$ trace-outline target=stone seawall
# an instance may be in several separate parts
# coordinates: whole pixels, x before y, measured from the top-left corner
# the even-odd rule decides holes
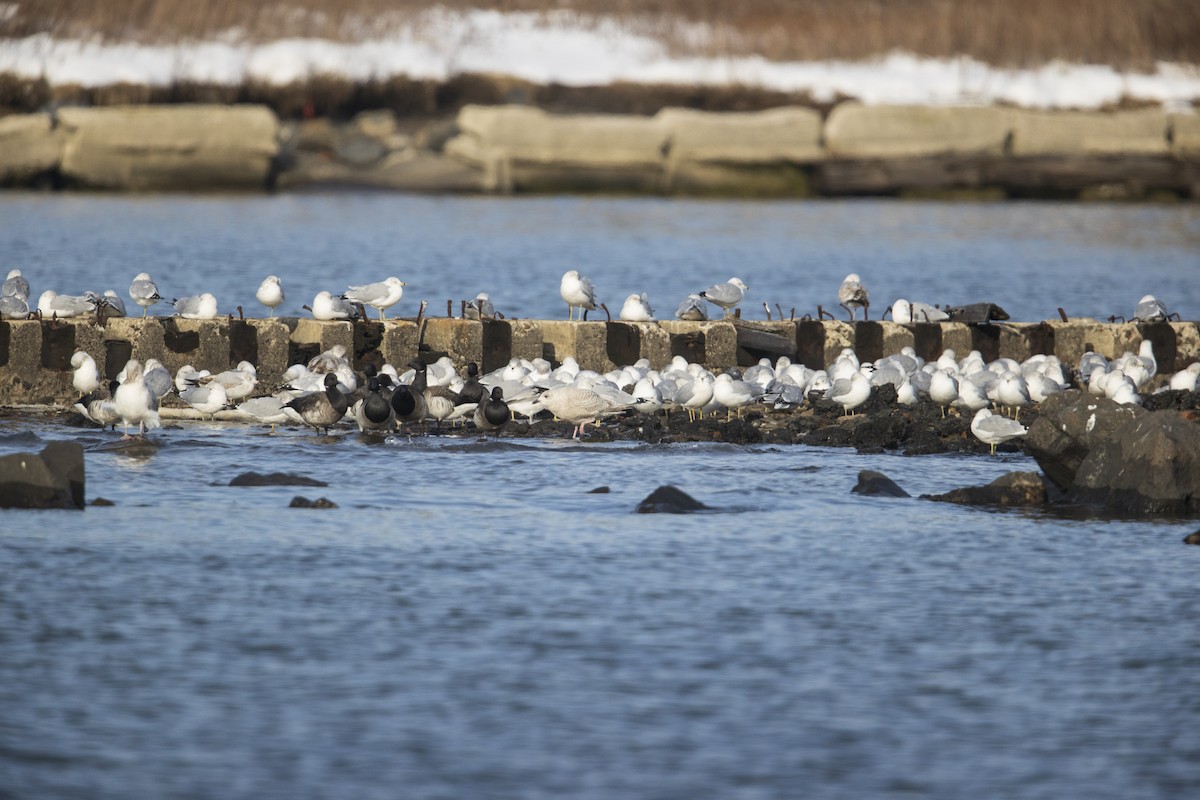
[[[452,119],[418,121],[400,118],[387,109],[362,113],[344,124],[322,119],[282,123],[263,106],[123,106],[0,117],[0,185],[74,187],[132,191],[205,188],[256,190],[319,187],[365,187],[424,192],[498,193],[615,191],[665,195],[783,196],[914,195],[974,193],[985,196],[1109,199],[1200,198],[1200,114],[1147,109],[1106,112],[1054,112],[992,107],[869,106],[846,101],[824,115],[810,108],[788,107],[745,113],[666,108],[651,116],[611,114],[554,114],[526,105],[466,106]]]
[[[102,326],[90,321],[0,321],[0,406],[62,404],[74,400],[70,360],[77,349],[93,355],[102,374],[113,378],[130,357],[158,359],[173,373],[185,364],[218,372],[245,360],[256,364],[263,387],[275,386],[288,366],[302,362],[338,344],[353,353],[355,368],[386,363],[400,367],[418,357],[428,362],[447,354],[460,367],[473,360],[486,372],[504,365],[512,358],[545,358],[557,364],[570,355],[585,368],[603,372],[646,357],[654,368],[664,367],[676,354],[714,370],[753,364],[760,358],[786,356],[811,368],[823,368],[845,348],[852,348],[861,360],[872,361],[910,346],[924,359],[934,359],[948,347],[961,356],[978,349],[987,361],[1003,356],[1021,360],[1035,354],[1054,354],[1071,366],[1089,349],[1110,358],[1136,351],[1144,338],[1153,342],[1161,374],[1170,374],[1200,359],[1200,323],[1111,324],[1088,321],[989,324],[798,321],[766,322],[733,321],[628,323],[531,320],[469,320],[436,317],[362,322],[323,322],[302,318],[186,320],[166,317],[108,319]]]

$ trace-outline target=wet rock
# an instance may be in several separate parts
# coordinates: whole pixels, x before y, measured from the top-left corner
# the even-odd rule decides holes
[[[96,497],[90,504],[91,506],[102,507],[110,507],[115,506],[115,503],[112,501],[102,497]]]
[[[1048,478],[1063,491],[1069,491],[1073,487],[1077,471],[1093,447],[1111,438],[1116,430],[1137,417],[1147,413],[1139,407],[1119,405],[1108,399],[1073,390],[1053,395],[1041,404],[1040,415],[1029,427],[1029,431],[1025,438],[1025,449],[1037,462]]]
[[[879,495],[893,497],[910,497],[912,496],[891,479],[882,473],[871,470],[863,470],[859,472],[857,484],[852,488],[851,492],[866,495]]]
[[[850,443],[861,452],[880,452],[899,448],[909,435],[910,427],[909,419],[903,412],[893,409],[869,415],[851,429]],[[889,384],[886,388],[895,393]]]
[[[289,504],[289,507],[296,508],[331,509],[335,509],[339,507],[334,502],[322,497],[315,500],[310,500],[302,496],[295,496]]]
[[[45,447],[40,454],[16,453],[0,457],[0,508],[53,509],[83,509],[85,488],[83,448],[79,444],[71,442],[52,442]]]
[[[299,486],[322,487],[329,486],[326,482],[304,476],[278,472],[274,473],[264,474],[253,472],[247,472],[237,476],[230,481],[229,486]]]
[[[1145,396],[1143,400],[1143,408],[1148,411],[1167,410],[1193,410],[1200,407],[1200,392],[1191,392],[1184,390],[1168,390]]]
[[[1143,414],[1115,430],[1107,440],[1098,443],[1090,450],[1077,471],[1072,488],[1067,493],[1069,498],[1078,502],[1102,505],[1113,511],[1139,516],[1200,514],[1200,425],[1185,420],[1175,411],[1158,411]]]
[[[832,425],[819,428],[804,435],[801,439],[801,443],[812,446],[850,446],[851,432],[849,428],[841,425]]]
[[[922,498],[938,502],[948,502],[969,505],[990,505],[1004,507],[1035,507],[1045,505],[1047,498],[1047,490],[1042,476],[1033,472],[1014,472],[1001,476],[989,484],[982,486],[960,488],[940,495],[922,495]]]
[[[599,486],[589,491],[588,493],[593,494],[606,494],[610,493],[610,488],[607,486]]]
[[[1200,531],[1197,531],[1190,534],[1183,539],[1184,544],[1200,545]]]
[[[681,514],[707,510],[709,507],[693,498],[685,492],[671,485],[666,485],[658,487],[637,506],[636,513],[662,513]]]

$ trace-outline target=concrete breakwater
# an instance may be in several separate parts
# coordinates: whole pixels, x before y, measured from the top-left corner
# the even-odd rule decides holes
[[[1145,109],[1104,112],[1053,112],[1009,108],[870,106],[847,101],[825,115],[811,108],[787,107],[754,112],[708,112],[667,107],[652,115],[553,114],[529,105],[466,106],[453,118],[423,121],[400,118],[387,109],[362,113],[346,123],[322,119],[282,122],[265,106],[178,105],[76,108],[0,118],[0,185],[74,187],[128,191],[212,189],[252,190],[357,186],[411,191],[493,193],[602,190],[640,193],[791,197],[975,192],[983,195],[1131,199],[1165,196],[1200,199],[1200,115]]]
[[[0,406],[60,405],[74,400],[70,360],[77,349],[92,354],[102,375],[114,378],[129,358],[157,358],[172,374],[186,364],[218,373],[244,360],[256,365],[262,385],[277,385],[286,369],[338,344],[345,347],[356,368],[387,363],[399,366],[419,358],[429,363],[445,354],[461,368],[473,360],[486,372],[504,365],[512,358],[545,358],[555,364],[573,356],[583,368],[603,372],[647,358],[653,368],[661,368],[677,355],[716,371],[786,356],[813,369],[824,368],[848,347],[863,361],[873,361],[911,346],[925,360],[935,359],[947,348],[961,355],[977,349],[988,362],[1002,356],[1022,361],[1035,354],[1052,354],[1072,366],[1090,349],[1110,359],[1137,350],[1143,340],[1152,341],[1161,374],[1169,374],[1200,358],[1200,324],[1195,322],[1101,323],[1090,320],[992,324],[799,321],[617,322],[569,322],[561,320],[470,320],[447,317],[326,322],[303,318],[185,320],[171,317],[109,318],[101,326],[90,320],[0,321]]]

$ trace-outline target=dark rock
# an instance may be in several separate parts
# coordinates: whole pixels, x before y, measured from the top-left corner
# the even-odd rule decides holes
[[[588,493],[595,494],[605,494],[610,493],[610,488],[607,486],[599,486],[589,491]]]
[[[301,496],[295,496],[290,503],[288,507],[297,508],[330,509],[334,509],[338,507],[335,503],[325,498],[319,498],[315,500],[310,500]]]
[[[912,497],[891,479],[882,473],[871,470],[861,470],[858,476],[858,483],[852,488],[851,492],[867,495],[880,495],[894,497]]]
[[[1001,307],[992,303],[976,303],[957,307],[948,307],[944,309],[949,316],[951,321],[972,324],[986,324],[992,321],[1003,321],[1011,318]]]
[[[304,476],[282,473],[261,474],[254,472],[248,472],[239,475],[230,481],[229,486],[298,486],[325,487],[329,485],[322,481]]]
[[[1139,516],[1164,515],[1188,515],[1200,513],[1200,426],[1185,420],[1176,411],[1158,411],[1143,414],[1115,430],[1107,440],[1097,443],[1080,465],[1068,497],[1078,502],[1100,504],[1113,511]]]
[[[869,415],[851,430],[850,443],[861,451],[871,450],[877,452],[890,449],[896,449],[908,438],[910,426],[909,421],[903,412],[893,409]],[[885,388],[895,392],[889,383]]]
[[[1183,539],[1184,544],[1200,545],[1200,531],[1197,531],[1190,534]]]
[[[51,442],[40,454],[16,453],[0,457],[0,508],[26,508],[47,509],[51,508],[84,509],[84,470],[83,449],[79,444],[71,442]]]
[[[708,510],[708,506],[696,500],[682,490],[670,485],[665,485],[657,488],[637,506],[636,513],[667,513],[680,514]]]
[[[1200,392],[1191,392],[1184,390],[1169,390],[1147,395],[1143,399],[1143,408],[1148,411],[1165,410],[1193,410],[1200,407]]]
[[[922,495],[923,499],[969,505],[983,505],[1033,507],[1045,505],[1047,498],[1047,490],[1042,476],[1032,472],[1014,472],[1001,476],[988,485],[957,489],[941,495]]]
[[[804,435],[801,439],[801,443],[812,446],[849,446],[851,438],[851,432],[847,427],[840,425],[831,425],[814,430]]]
[[[99,497],[94,498],[90,505],[100,507],[110,507],[115,506],[114,502],[105,498]]]
[[[1074,484],[1077,471],[1093,447],[1111,438],[1117,429],[1147,412],[1136,406],[1119,405],[1108,399],[1074,390],[1053,395],[1041,404],[1040,415],[1029,427],[1029,431],[1025,438],[1025,449],[1037,462],[1048,478],[1063,491],[1069,491]]]

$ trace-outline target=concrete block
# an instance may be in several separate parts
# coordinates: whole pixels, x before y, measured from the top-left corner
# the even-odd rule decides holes
[[[905,325],[888,321],[881,321],[877,324],[881,327],[881,352],[882,356],[898,354],[904,347],[911,347],[915,349],[916,339],[911,325]]]
[[[833,321],[822,322],[825,330],[824,353],[824,362],[826,366],[832,364],[844,349],[855,350],[856,340],[856,332],[855,325],[848,322]]]
[[[797,329],[794,321],[739,321],[734,323],[738,338],[738,363],[742,366],[750,366],[767,357],[773,364],[779,357],[795,358],[797,350]]]
[[[43,370],[41,363],[42,345],[42,327],[40,322],[34,321],[0,321],[0,344],[6,345],[6,351],[0,362],[0,389],[7,404],[22,404],[51,402],[63,394],[63,382],[61,372]],[[65,386],[71,386],[68,378]]]
[[[851,102],[838,105],[830,114],[824,129],[826,152],[833,158],[882,159],[961,154],[1003,155],[1013,120],[1008,109],[983,107],[868,106]]]
[[[162,361],[165,367],[173,374],[186,363],[198,369],[216,373],[230,368],[230,349],[229,322],[227,318],[208,320],[197,320],[168,317],[161,319],[165,346]]]
[[[560,365],[567,356],[574,357],[581,367],[603,373],[621,365],[614,365],[608,356],[607,329],[609,323],[597,322],[542,321],[541,326],[544,345],[543,356],[553,364]]]
[[[529,360],[542,357],[544,350],[544,344],[541,324],[536,321],[523,319],[506,321],[510,331],[510,358],[521,358]]]
[[[291,331],[287,324],[281,320],[273,317],[265,319],[251,319],[231,323],[230,336],[231,340],[230,361],[235,365],[245,359],[256,365],[260,385],[272,386],[281,382],[283,373],[289,366]]]
[[[482,325],[480,321],[441,317],[431,317],[423,319],[419,343],[432,350],[446,352],[460,371],[465,369],[466,364],[472,361],[481,366],[483,360],[483,336]]]
[[[1176,334],[1176,360],[1171,371],[1177,371],[1185,368],[1192,363],[1200,360],[1200,324],[1193,322],[1182,322],[1178,323],[1169,323]],[[1160,371],[1164,370],[1161,363]]]
[[[1012,154],[1016,156],[1071,155],[1166,155],[1169,151],[1167,114],[1159,108],[1119,112],[1059,112],[1024,110],[1013,110]]]
[[[1200,114],[1193,113],[1171,113],[1168,118],[1171,134],[1171,153],[1177,157],[1191,160],[1200,159]]]
[[[942,352],[948,349],[952,349],[959,360],[966,356],[971,350],[976,349],[972,335],[971,326],[962,323],[938,322],[941,332],[941,344]]]
[[[664,320],[658,324],[670,336],[671,356],[680,355],[692,362],[704,364],[711,371],[719,371],[737,366],[738,360],[737,330],[731,322],[721,321],[696,322],[673,320]]]
[[[643,358],[648,359],[652,368],[658,369],[668,364],[672,357],[670,335],[655,322],[643,323],[617,321],[606,324],[607,330],[607,356],[609,361],[618,367],[632,364]]]
[[[387,320],[384,324],[383,338],[380,347],[380,353],[384,362],[392,365],[402,372],[407,368],[407,364],[418,356],[419,330],[415,322],[404,320]]]
[[[291,331],[289,345],[288,364],[306,363],[315,356],[337,345],[344,347],[347,354],[354,353],[354,339],[353,324],[347,321],[320,321],[309,318],[288,317],[283,319]]]
[[[109,319],[106,324],[102,359],[93,354],[102,373],[111,379],[117,375],[130,358],[138,358],[143,364],[153,357],[173,372],[179,368],[169,366],[164,335],[163,319],[156,317],[127,317]]]
[[[821,117],[815,110],[797,107],[785,107],[750,113],[715,113],[683,108],[662,109],[654,118],[662,128],[670,162],[713,162],[733,164],[807,163],[821,159]]]

